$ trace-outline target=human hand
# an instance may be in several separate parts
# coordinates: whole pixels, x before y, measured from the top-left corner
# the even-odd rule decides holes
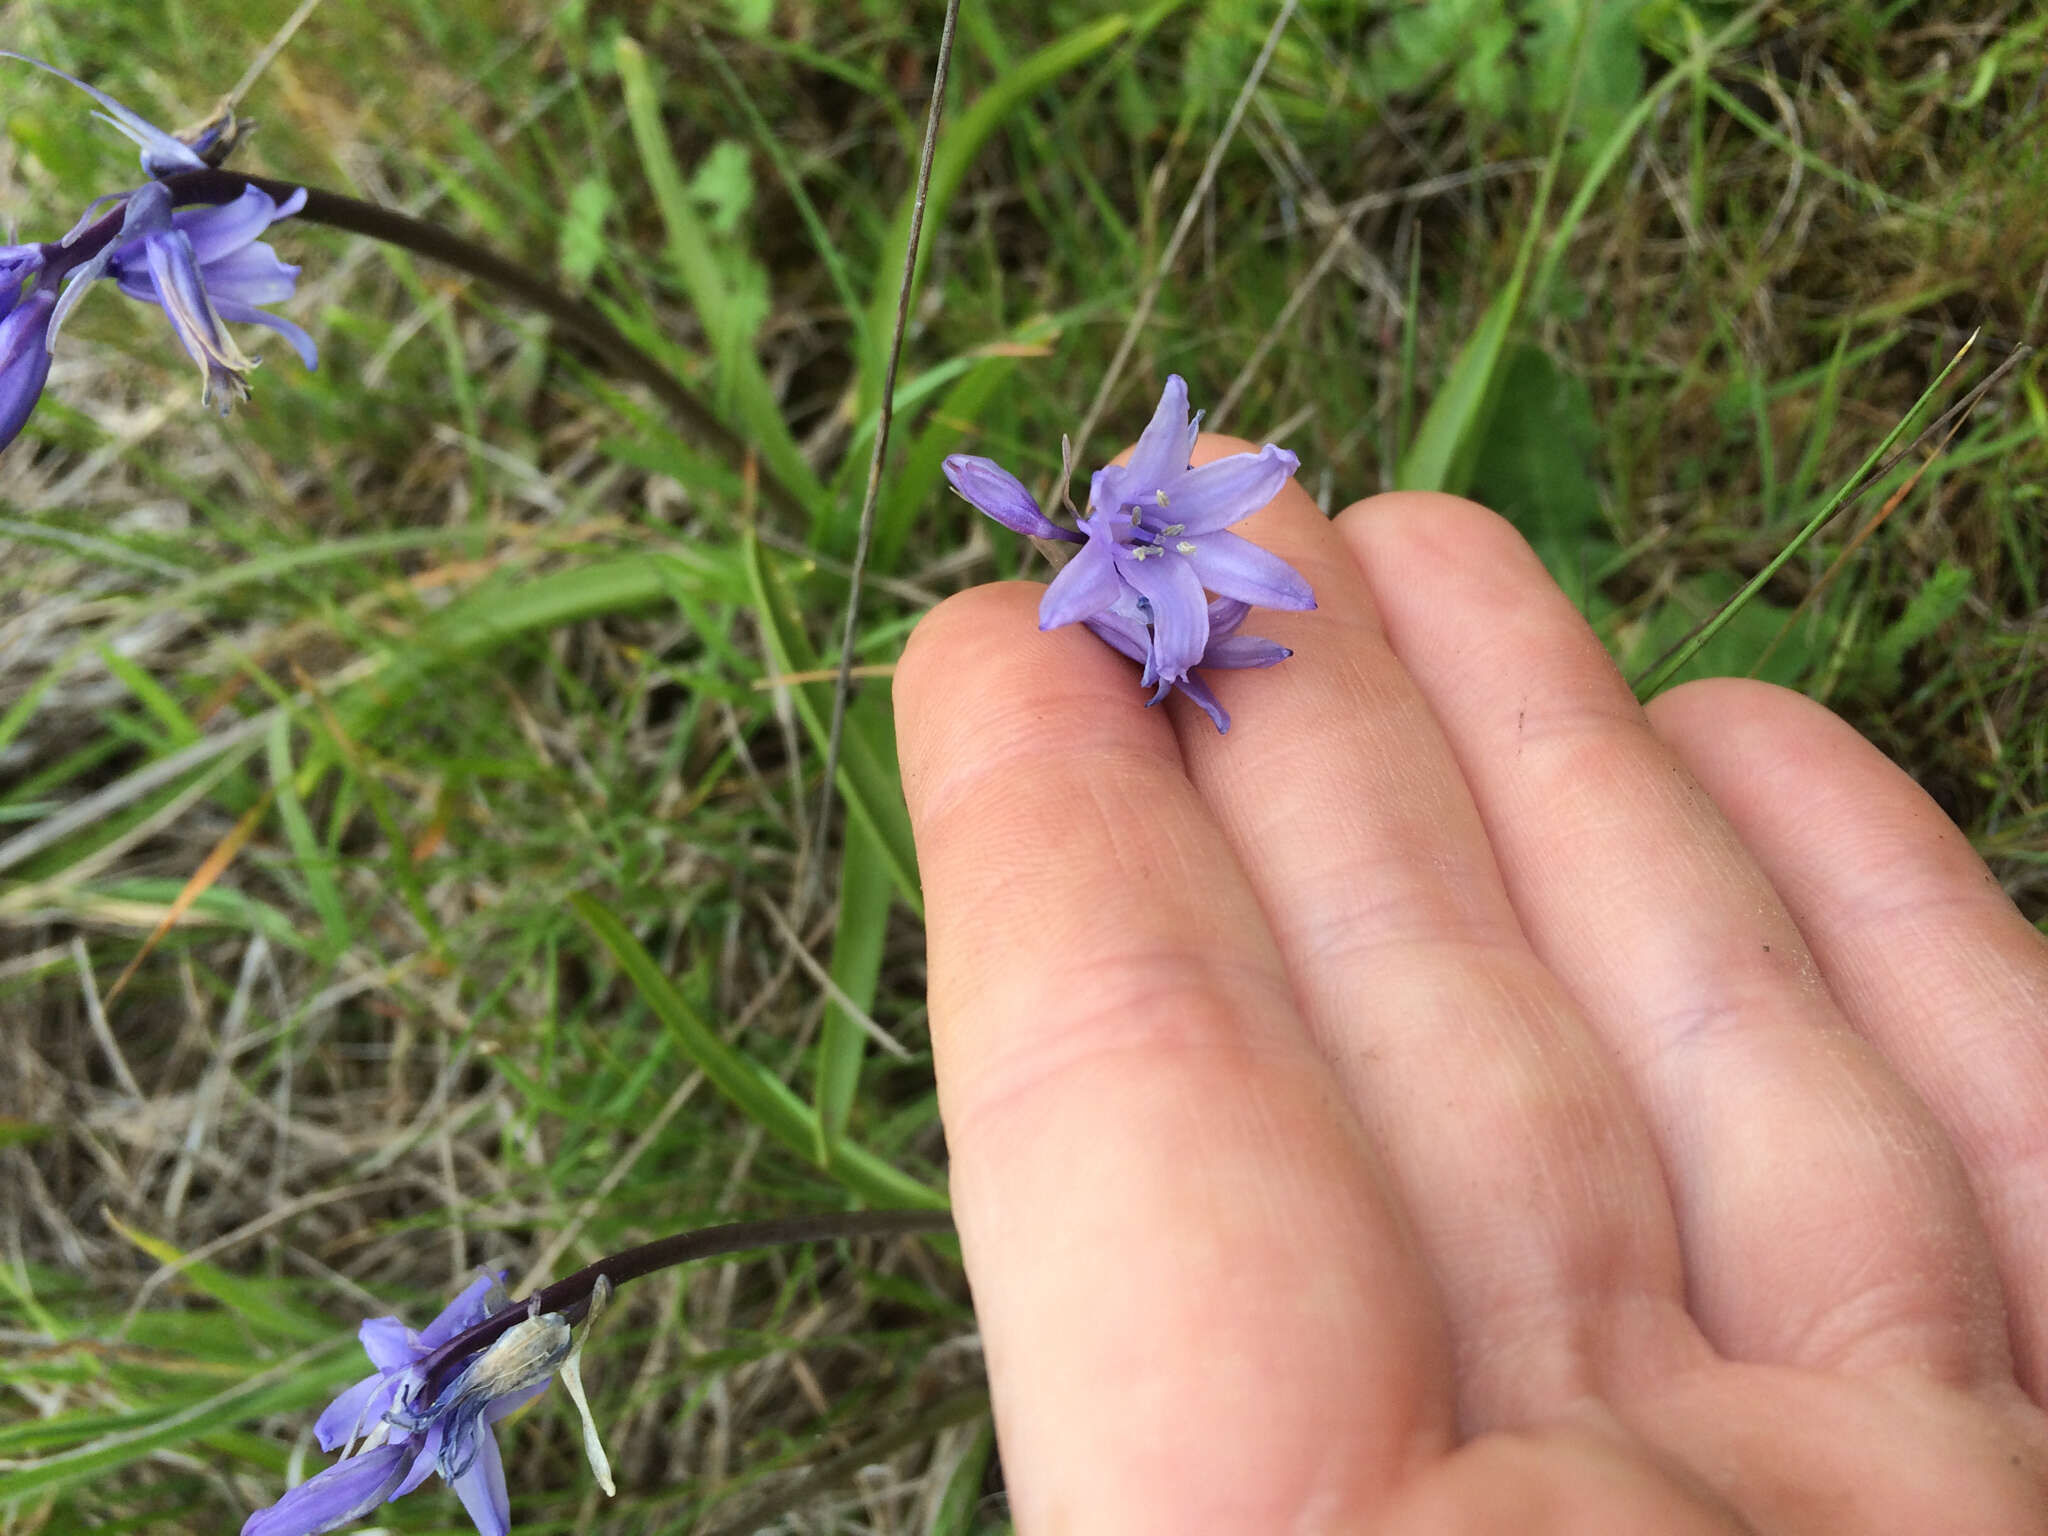
[[[1243,531],[1307,575],[1321,610],[1255,618],[1296,656],[1272,673],[1210,675],[1236,722],[1222,737],[1184,700],[1143,711],[1134,668],[1078,628],[1038,633],[1033,585],[996,585],[950,599],[922,623],[896,674],[901,752],[928,902],[931,1012],[955,1207],[985,1340],[1016,1523],[1034,1533],[1799,1533],[2048,1533],[2048,951],[1939,810],[1873,748],[1813,702],[1754,682],[1697,682],[1639,709],[1596,639],[1507,524],[1451,497],[1385,495],[1328,522],[1293,483]],[[1208,437],[1197,463],[1250,446]]]

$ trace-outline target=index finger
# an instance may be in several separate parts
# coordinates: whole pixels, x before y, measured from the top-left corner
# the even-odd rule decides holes
[[[1441,1326],[1386,1182],[1297,1010],[1279,956],[1245,876],[1189,782],[1167,717],[1141,709],[1135,671],[1079,628],[1038,633],[1035,586],[1014,584],[961,594],[923,620],[895,675],[902,761],[927,897],[931,1016],[954,1202],[988,1354],[1005,1467],[1020,1529],[1118,1532],[1342,1528],[1375,1512],[1398,1482],[1451,1441]]]

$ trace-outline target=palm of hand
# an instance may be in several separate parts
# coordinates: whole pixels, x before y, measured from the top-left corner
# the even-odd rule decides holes
[[[1037,635],[1027,586],[969,592],[926,620],[897,674],[902,749],[930,912],[932,1011],[955,1192],[1021,1531],[1098,1532],[2048,1532],[2048,951],[1942,816],[1901,773],[1816,705],[1756,684],[1694,684],[1640,712],[1593,636],[1505,524],[1450,498],[1386,497],[1327,524],[1293,484],[1245,529],[1309,576],[1322,611],[1260,618],[1297,656],[1274,673],[1221,683],[1236,729],[1135,709],[1129,666],[1074,630]],[[1206,439],[1198,460],[1245,446]]]

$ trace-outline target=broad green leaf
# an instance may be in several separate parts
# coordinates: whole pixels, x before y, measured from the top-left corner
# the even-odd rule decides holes
[[[1521,284],[1518,279],[1497,295],[1453,363],[1398,466],[1396,482],[1398,489],[1462,492],[1469,487],[1469,468],[1491,411],[1496,370],[1516,314]]]
[[[767,32],[773,21],[775,0],[724,0],[725,8],[731,15],[736,26],[743,32],[757,35]]]
[[[661,604],[679,581],[698,588],[721,585],[719,561],[696,551],[655,556],[641,555],[594,562],[515,583],[495,583],[466,593],[422,626],[422,645],[437,652],[464,652],[501,644],[522,634],[541,633],[589,619],[630,612]]]
[[[1674,682],[1717,676],[1753,676],[1791,688],[1806,683],[1831,647],[1837,627],[1825,613],[1811,612],[1796,618],[1790,611],[1759,596],[1729,610],[1741,582],[1734,573],[1707,569],[1682,578],[1648,615],[1622,632],[1619,662],[1625,669],[1655,659],[1716,613],[1729,608],[1728,620],[1716,628],[1708,643],[1696,650]]]
[[[1583,598],[1583,574],[1592,546],[1605,532],[1595,480],[1595,457],[1600,439],[1590,394],[1582,380],[1564,371],[1539,347],[1525,343],[1512,349],[1503,368],[1491,428],[1478,443],[1472,474],[1472,493],[1518,526],[1576,604]]]
[[[689,178],[688,187],[691,195],[704,205],[712,231],[721,236],[732,236],[740,230],[741,222],[752,207],[755,191],[749,155],[744,146],[733,140],[723,140],[713,147]]]

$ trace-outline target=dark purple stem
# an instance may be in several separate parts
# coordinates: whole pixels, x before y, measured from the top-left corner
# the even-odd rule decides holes
[[[761,1248],[850,1238],[953,1231],[950,1213],[925,1209],[822,1213],[724,1225],[680,1233],[611,1255],[508,1305],[448,1341],[420,1363],[424,1378],[419,1400],[432,1403],[463,1361],[489,1346],[519,1322],[536,1313],[559,1313],[573,1323],[585,1314],[595,1284],[601,1276],[615,1288],[642,1276],[695,1260]]]
[[[324,189],[305,186],[306,204],[296,217],[370,237],[465,271],[499,288],[578,334],[613,372],[646,385],[672,411],[688,432],[703,442],[742,475],[753,452],[693,392],[588,301],[571,296],[531,270],[444,228],[392,209]],[[301,183],[219,169],[184,171],[162,178],[176,206],[229,203],[251,186],[280,201],[301,190]],[[125,207],[119,203],[67,244],[45,244],[41,281],[53,284],[91,259],[118,236]],[[802,503],[756,458],[754,468],[764,498],[793,519],[806,516]]]

